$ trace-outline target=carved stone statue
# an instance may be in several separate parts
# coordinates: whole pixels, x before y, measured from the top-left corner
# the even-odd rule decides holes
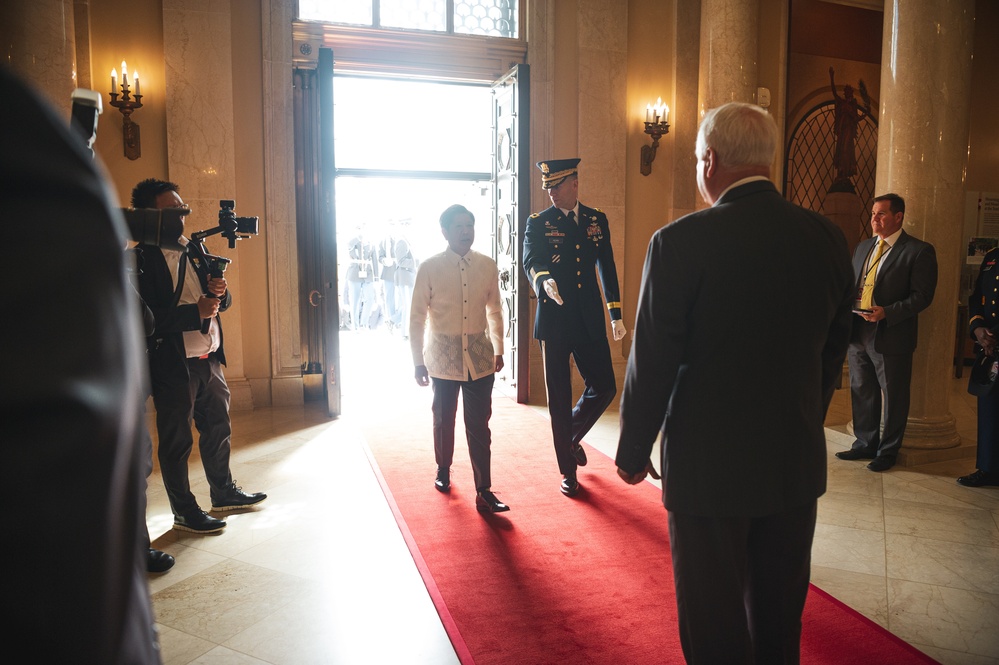
[[[863,80],[859,81],[860,94],[863,100],[863,108],[856,100],[852,86],[845,84],[842,97],[837,91],[834,80],[834,69],[830,66],[829,70],[831,90],[835,101],[835,113],[834,128],[836,143],[833,159],[833,163],[836,169],[836,177],[830,191],[853,191],[852,177],[857,174],[857,164],[855,146],[859,123],[865,111],[869,114],[871,110],[870,98]]]

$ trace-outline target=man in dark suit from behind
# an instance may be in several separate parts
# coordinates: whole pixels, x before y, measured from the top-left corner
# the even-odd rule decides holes
[[[649,243],[621,406],[621,432],[616,461],[621,478],[634,485],[655,471],[649,458],[657,433],[662,432],[663,503],[667,509],[682,649],[689,663],[798,663],[802,613],[808,588],[817,501],[826,488],[826,447],[823,423],[848,346],[854,285],[844,234],[823,216],[785,202],[768,178],[776,147],[776,125],[766,111],[752,104],[731,103],[709,111],[700,125],[696,146],[698,189],[711,207],[686,216],[657,231]]]
[[[125,259],[126,228],[104,170],[68,122],[4,65],[0,67],[0,130],[0,201],[10,237],[0,248],[0,277],[2,281],[0,336],[3,350],[0,387],[0,504],[4,509],[4,545],[0,550],[0,567],[5,572],[1,590],[8,608],[0,629],[0,639],[16,661],[43,663],[98,663],[110,665],[158,665],[161,661],[146,576],[146,548],[143,542],[145,485],[142,474],[142,400],[148,386],[136,300],[127,281]]]
[[[874,198],[871,219],[873,236],[857,245],[853,259],[857,289],[849,357],[852,415],[855,440],[850,450],[838,452],[836,457],[846,460],[868,459],[868,469],[877,472],[885,471],[895,465],[905,431],[909,409],[913,353],[917,342],[917,315],[932,303],[937,280],[937,263],[933,246],[908,234],[902,229],[906,204],[901,196],[890,193]]]

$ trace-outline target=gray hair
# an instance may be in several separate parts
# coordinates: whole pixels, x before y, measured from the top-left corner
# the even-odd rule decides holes
[[[777,129],[775,121],[765,109],[753,104],[732,102],[723,105],[707,112],[700,125],[697,137],[695,152],[699,158],[705,157],[708,147],[713,149],[722,167],[770,166],[776,150],[777,136]]]

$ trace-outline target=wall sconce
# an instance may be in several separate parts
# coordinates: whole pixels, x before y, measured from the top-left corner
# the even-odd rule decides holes
[[[141,156],[140,126],[129,118],[134,110],[142,107],[138,71],[133,72],[134,88],[134,95],[129,85],[126,61],[122,61],[121,66],[122,73],[121,94],[119,98],[116,69],[111,70],[111,81],[110,104],[123,114],[123,133],[124,155],[131,160],[136,160]]]
[[[644,131],[653,138],[651,145],[643,145],[641,151],[641,173],[646,176],[650,175],[652,166],[661,137],[669,132],[668,116],[670,108],[662,103],[661,97],[659,97],[655,106],[647,105]]]

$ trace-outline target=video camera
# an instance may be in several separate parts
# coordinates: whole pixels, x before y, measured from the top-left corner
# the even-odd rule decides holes
[[[210,254],[205,250],[202,241],[211,235],[220,234],[229,241],[229,247],[234,249],[236,241],[258,234],[258,217],[237,217],[234,212],[235,200],[220,200],[219,225],[211,229],[196,232],[191,235],[191,241],[198,247],[206,262],[202,269],[206,271],[211,278],[221,278],[229,264],[231,260],[227,258]],[[205,319],[202,324],[201,333],[208,334],[211,319]]]
[[[258,235],[258,217],[237,217],[234,212],[235,200],[220,200],[219,225],[215,228],[194,233],[191,237],[192,241],[200,242],[205,238],[215,234],[220,234],[229,241],[229,247],[234,248],[237,240],[245,239],[251,235]]]

